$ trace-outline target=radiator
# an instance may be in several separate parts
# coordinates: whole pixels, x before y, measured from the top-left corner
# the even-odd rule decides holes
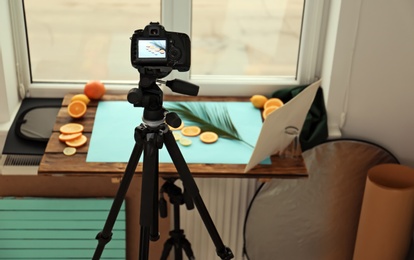
[[[220,235],[224,244],[230,248],[235,256],[234,259],[239,260],[244,259],[243,254],[243,229],[245,217],[249,204],[257,188],[257,181],[254,179],[224,178],[195,178],[201,196]],[[197,209],[187,210],[183,204],[180,208],[181,222],[181,227],[190,243],[197,260],[205,260],[220,259],[217,255],[215,247],[202,221]]]
[[[2,154],[0,157],[0,175],[36,175],[38,170],[39,165],[43,155],[30,155],[8,154]]]

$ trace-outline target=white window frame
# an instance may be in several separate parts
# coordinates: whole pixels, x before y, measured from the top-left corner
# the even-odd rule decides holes
[[[269,95],[277,89],[309,84],[319,78],[320,67],[322,56],[320,45],[323,41],[324,33],[323,19],[329,0],[309,0],[305,3],[297,72],[297,77],[257,76],[227,76],[223,75],[201,76],[197,75],[190,78],[190,73],[173,71],[167,78],[178,78],[189,81],[200,86],[199,95],[238,96],[249,96],[255,94],[262,94]],[[32,97],[61,97],[68,93],[82,90],[84,82],[36,83],[31,82],[26,30],[24,22],[24,15],[23,4],[21,0],[9,0],[13,27],[14,44],[16,49],[15,53],[17,64],[19,86],[21,86],[19,92]],[[161,0],[161,23],[170,31],[183,32],[191,36],[191,22],[192,0]],[[138,81],[107,82],[108,93],[123,94],[136,85]],[[174,10],[179,10],[180,15],[174,15]],[[172,93],[166,89],[166,93]]]

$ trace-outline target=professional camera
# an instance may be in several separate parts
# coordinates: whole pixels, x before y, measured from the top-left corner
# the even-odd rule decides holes
[[[135,31],[131,38],[131,62],[133,67],[139,70],[140,73],[145,73],[149,70],[171,71],[173,69],[180,71],[187,71],[190,69],[191,57],[191,44],[189,36],[183,33],[171,32],[166,31],[164,27],[157,22],[152,22],[144,28]]]
[[[152,22],[143,29],[135,30],[131,38],[131,62],[133,67],[139,70],[140,76],[139,87],[131,89],[128,93],[127,100],[136,107],[144,107],[144,118],[146,122],[152,121],[156,122],[164,117],[165,110],[162,106],[163,100],[163,93],[158,84],[164,84],[174,92],[188,95],[197,96],[199,90],[199,86],[193,84],[179,79],[164,81],[159,79],[165,77],[174,69],[181,72],[190,70],[191,52],[191,44],[189,36],[183,33],[171,32],[166,31],[163,26],[156,22]],[[174,126],[171,122],[170,125]]]

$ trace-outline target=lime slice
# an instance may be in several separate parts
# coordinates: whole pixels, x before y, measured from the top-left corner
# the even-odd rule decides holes
[[[192,144],[192,141],[190,139],[186,138],[181,138],[179,141],[180,144],[184,146],[188,146]]]
[[[63,153],[67,156],[71,156],[75,154],[76,154],[77,149],[73,147],[66,147],[65,149],[64,147]]]
[[[176,141],[180,140],[182,138],[182,134],[178,132],[173,132],[173,135]]]

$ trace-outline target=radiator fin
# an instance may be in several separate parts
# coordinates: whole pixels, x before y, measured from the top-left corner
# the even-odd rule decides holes
[[[40,165],[40,164],[42,157],[41,155],[4,155],[2,156],[6,156],[4,164],[6,166],[36,166]]]

